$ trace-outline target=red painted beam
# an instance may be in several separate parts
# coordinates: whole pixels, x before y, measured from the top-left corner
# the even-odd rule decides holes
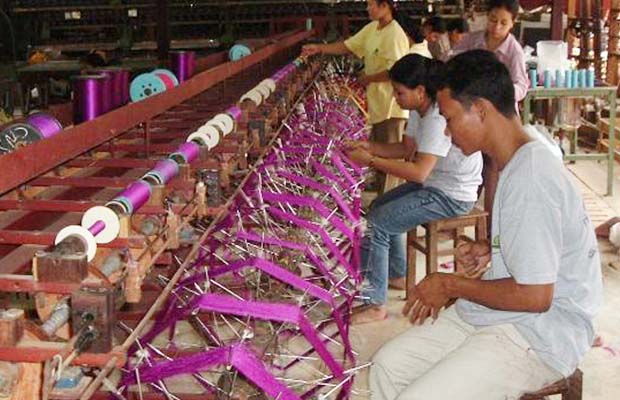
[[[295,33],[238,61],[226,63],[201,73],[177,87],[142,101],[124,106],[92,120],[65,130],[53,137],[24,147],[19,150],[0,157],[0,195],[111,139],[141,123],[145,122],[212,87],[218,83],[247,69],[282,51],[290,48],[311,36],[313,31]]]
[[[55,355],[63,353],[66,344],[53,342],[40,342],[23,340],[15,347],[0,347],[0,359],[4,361],[15,362],[40,363],[52,359]],[[88,353],[84,353],[76,357],[71,363],[74,365],[85,365],[103,367],[112,358],[116,356],[118,360],[116,364],[117,367],[123,367],[126,359],[125,354],[111,352],[102,354]]]
[[[0,292],[20,292],[35,293],[39,292],[55,294],[70,294],[79,289],[80,283],[44,282],[35,281],[33,275],[0,274]]]
[[[33,186],[59,186],[82,187],[109,188],[124,188],[139,179],[129,178],[90,177],[40,177],[28,183]],[[174,189],[189,190],[194,189],[194,185],[190,182],[185,182],[178,179],[174,179],[166,186]]]
[[[21,245],[28,244],[50,246],[54,244],[54,240],[56,236],[57,232],[24,231],[10,230],[0,230],[0,244]],[[106,244],[98,244],[98,246],[105,248],[135,248],[139,249],[147,247],[143,236],[131,236],[128,238],[118,238]]]

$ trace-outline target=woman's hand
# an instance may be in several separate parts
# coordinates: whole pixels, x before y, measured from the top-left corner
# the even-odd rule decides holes
[[[321,45],[317,44],[307,44],[302,47],[302,50],[301,55],[305,57],[312,56],[316,54],[320,54],[322,52],[321,47]]]
[[[371,148],[371,144],[369,141],[361,140],[348,140],[344,142],[344,146],[347,151],[352,151],[358,149],[362,149],[372,153]]]
[[[357,147],[351,151],[347,152],[347,156],[354,162],[360,166],[364,167],[369,165],[371,160],[373,156],[369,151],[361,147]]]

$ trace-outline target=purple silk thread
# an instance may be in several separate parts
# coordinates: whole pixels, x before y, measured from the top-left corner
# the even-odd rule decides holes
[[[177,148],[176,152],[171,155],[171,158],[175,154],[180,154],[186,163],[190,163],[198,157],[200,151],[200,147],[197,143],[191,142],[185,142]]]
[[[238,121],[242,114],[242,113],[241,109],[237,106],[233,106],[226,110],[226,112],[236,121]]]
[[[195,53],[191,51],[176,51],[170,53],[171,59],[172,69],[176,76],[179,82],[181,83],[189,79],[193,76],[195,67]]]
[[[150,172],[156,172],[161,178],[163,182],[161,183],[165,184],[175,177],[178,173],[179,168],[177,163],[173,160],[169,159],[163,159],[165,160],[160,160]]]
[[[150,185],[146,181],[138,180],[129,185],[118,197],[123,197],[128,200],[132,207],[131,213],[132,212],[138,209],[147,202],[150,197],[151,193],[151,189]]]
[[[104,69],[92,71],[93,73],[101,75],[105,78],[102,84],[103,87],[101,96],[102,114],[108,112],[115,108],[114,105],[114,73],[110,70]]]
[[[98,221],[96,221],[92,226],[88,228],[88,231],[94,236],[96,236],[105,229],[106,226],[104,222],[100,220]]]
[[[76,124],[94,119],[103,113],[102,102],[102,93],[104,89],[103,84],[105,78],[100,75],[82,75],[73,78],[73,119]]]
[[[60,122],[50,114],[42,113],[36,113],[27,117],[26,122],[27,123],[36,127],[41,134],[45,139],[49,138],[60,132],[63,128]]]
[[[122,68],[119,80],[121,85],[121,101],[119,106],[126,104],[130,101],[130,71]]]

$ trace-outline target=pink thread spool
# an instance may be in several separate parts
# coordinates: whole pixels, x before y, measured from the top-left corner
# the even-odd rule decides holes
[[[168,157],[175,161],[179,164],[183,164],[185,163],[189,164],[199,156],[200,147],[197,143],[193,142],[185,142],[179,146],[177,150]]]

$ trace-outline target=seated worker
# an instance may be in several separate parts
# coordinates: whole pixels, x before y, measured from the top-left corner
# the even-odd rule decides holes
[[[424,20],[422,27],[425,38],[427,40],[429,49],[434,59],[443,60],[447,59],[449,55],[450,49],[449,41],[446,34],[446,25],[445,20],[438,16],[433,16]]]
[[[416,22],[403,11],[398,11],[395,18],[406,34],[409,40],[410,50],[410,54],[418,54],[427,58],[433,58],[428,48],[428,43],[425,38],[421,28]]]
[[[447,30],[450,47],[453,48],[457,46],[469,32],[469,25],[466,19],[462,18],[450,20],[447,25]]]
[[[406,263],[405,234],[416,226],[430,221],[466,214],[472,209],[477,198],[477,189],[481,182],[482,158],[480,152],[466,157],[458,147],[454,146],[446,132],[446,120],[440,115],[436,100],[436,73],[442,63],[414,54],[402,57],[389,72],[397,102],[404,109],[411,110],[407,128],[402,143],[388,144],[361,142],[353,142],[349,156],[355,162],[364,166],[369,166],[409,181],[375,199],[367,216],[368,226],[362,245],[361,261],[365,282],[362,294],[366,307],[356,310],[351,322],[358,324],[384,319],[388,316],[386,306],[388,284],[401,289],[405,288]]]
[[[434,273],[426,277],[410,291],[403,312],[416,325],[386,344],[375,354],[370,372],[371,399],[442,400],[448,399],[475,400],[518,399],[524,393],[535,391],[573,373],[594,341],[593,319],[602,304],[601,265],[595,235],[580,194],[563,163],[551,154],[540,141],[531,139],[524,130],[514,108],[514,86],[507,68],[493,53],[483,50],[473,50],[455,57],[445,66],[443,88],[437,94],[441,112],[448,122],[453,142],[467,154],[483,151],[498,164],[500,175],[492,222],[492,245],[475,242],[459,247],[459,258],[468,274],[475,276],[482,274],[482,279],[469,279],[454,274]],[[442,311],[455,298],[456,304]],[[489,259],[492,267],[486,270]]]

